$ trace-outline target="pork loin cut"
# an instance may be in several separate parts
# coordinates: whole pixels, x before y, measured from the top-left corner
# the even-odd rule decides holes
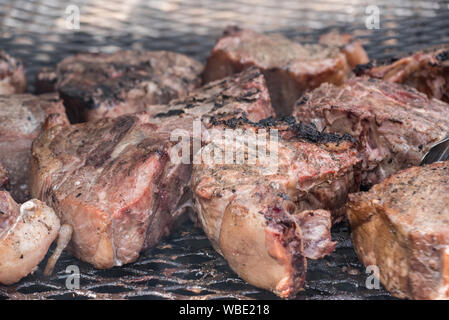
[[[56,87],[57,81],[57,74],[55,69],[47,67],[45,67],[40,69],[36,76],[35,83],[35,93],[37,94],[41,94],[55,92],[57,91]]]
[[[0,49],[0,95],[5,95],[25,93],[26,91],[26,80],[25,71],[22,62],[14,58],[9,55],[4,51]]]
[[[72,122],[86,121],[116,116],[128,113],[143,111],[148,105],[157,104],[165,104],[175,98],[185,95],[200,85],[200,74],[202,70],[202,64],[182,54],[164,51],[119,51],[112,54],[100,54],[84,53],[66,58],[58,64],[56,72],[57,82],[55,87],[59,92],[67,109],[68,116]],[[50,88],[53,76],[51,70],[44,70],[40,73],[41,81],[38,79],[37,87]]]
[[[348,206],[348,218],[351,224],[353,244],[359,258],[366,266],[373,265],[378,266],[380,280],[389,292],[396,297],[415,299],[448,299],[449,293],[449,162],[441,162],[419,167],[414,167],[401,171],[371,188],[369,192],[354,194],[350,195]]]
[[[183,215],[184,210],[191,200],[190,192],[191,160],[186,163],[174,161],[174,155],[178,155],[179,140],[171,138],[171,133],[177,129],[184,130],[185,134],[192,136],[193,121],[201,118],[208,119],[212,116],[223,117],[248,115],[257,120],[263,116],[273,114],[263,77],[258,70],[251,69],[243,73],[209,85],[192,93],[184,102],[179,101],[167,106],[157,106],[149,112],[136,113],[69,126],[56,125],[41,134],[34,142],[31,166],[31,189],[33,195],[53,207],[63,223],[71,225],[74,231],[70,250],[79,258],[99,268],[108,268],[135,261],[141,251],[156,244],[163,235],[167,235]],[[189,151],[193,139],[189,139]],[[248,98],[250,102],[239,98]]]
[[[47,253],[51,244],[57,237],[60,227],[60,223],[58,218],[53,210],[42,202],[36,199],[30,200],[21,205],[17,204],[6,191],[0,191],[0,283],[8,285],[17,282],[24,277],[37,269],[37,265],[41,262]]]
[[[430,147],[449,133],[449,119],[445,116],[449,111],[449,105],[436,99],[429,99],[423,94],[412,88],[398,84],[374,79],[351,78],[342,87],[337,87],[331,84],[325,84],[305,95],[297,101],[294,110],[294,115],[299,121],[313,122],[319,130],[324,130],[330,132],[347,133],[359,140],[359,149],[363,158],[363,175],[362,182],[365,187],[369,187],[401,169],[419,164]]]
[[[260,70],[255,67],[251,67],[241,72],[219,80],[211,82],[198,89],[193,91],[185,97],[173,100],[167,105],[153,105],[148,107],[147,111],[153,119],[152,122],[157,123],[163,123],[162,129],[170,132],[178,128],[180,122],[192,125],[194,119],[201,119],[203,124],[208,128],[212,119],[218,118],[222,120],[242,116],[252,121],[258,121],[275,115],[271,103],[269,94],[264,77]],[[186,118],[191,119],[189,123]],[[189,132],[193,129],[189,128]]]
[[[371,77],[388,81],[405,84],[413,87],[429,96],[448,102],[449,102],[449,46],[445,46],[421,51],[399,59],[379,61],[372,61],[357,67],[354,71],[360,76],[365,75]]]
[[[192,183],[196,209],[203,229],[217,251],[226,259],[233,270],[248,283],[272,291],[282,297],[293,297],[304,285],[306,269],[306,258],[317,259],[331,253],[336,245],[330,238],[331,212],[335,221],[340,219],[348,193],[358,189],[360,178],[360,163],[351,137],[320,133],[312,126],[294,122],[292,118],[281,121],[268,119],[253,123],[243,118],[215,121],[214,129],[223,128],[224,137],[211,134],[210,139],[201,150],[202,161],[194,164]],[[250,133],[267,135],[266,147],[268,158],[255,157],[253,162],[249,162],[261,147],[250,143],[246,135]],[[209,153],[220,156],[221,161],[207,161]],[[233,140],[226,135],[229,129],[239,130]],[[235,150],[235,155],[226,163],[226,150]],[[279,130],[273,133],[277,140],[271,140],[269,131],[261,130]],[[243,155],[238,161],[237,153]]]
[[[37,137],[41,130],[47,116],[51,114],[58,114],[65,118],[65,111],[62,103],[56,94],[50,94],[38,96],[27,94],[19,95],[0,96],[0,162],[7,171],[10,182],[10,193],[17,202],[24,202],[30,198],[28,189],[29,171],[29,160],[32,141]]]
[[[334,31],[329,33],[321,35],[319,39],[319,43],[323,45],[331,46],[335,46],[339,48],[345,55],[348,63],[351,68],[355,68],[356,66],[361,64],[365,64],[369,62],[368,56],[363,47],[359,41],[355,40],[353,36],[349,34],[341,34]]]
[[[340,50],[342,43],[350,44],[350,39],[339,39],[338,46],[332,44],[326,45],[321,44],[307,45],[302,45],[277,34],[264,35],[250,30],[243,30],[236,27],[229,27],[224,32],[223,36],[218,40],[209,57],[203,74],[203,83],[219,79],[254,65],[261,69],[266,78],[273,106],[278,115],[290,115],[292,105],[306,90],[315,88],[324,82],[330,82],[338,85],[344,82],[350,69],[345,53]],[[363,59],[357,60],[354,54],[354,63],[360,63],[367,62]]]

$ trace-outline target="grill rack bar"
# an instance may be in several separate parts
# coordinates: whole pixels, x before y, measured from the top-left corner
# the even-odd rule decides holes
[[[0,0],[0,47],[25,61],[30,92],[34,90],[33,84],[36,73],[42,67],[53,66],[64,57],[83,51],[98,52],[109,52],[121,49],[169,50],[184,53],[204,62],[224,26],[235,24],[264,32],[280,32],[293,39],[306,43],[316,42],[320,34],[336,29],[342,32],[352,33],[362,41],[371,58],[382,59],[440,44],[449,43],[449,1],[399,0],[382,0],[374,2],[381,10],[380,29],[368,30],[364,24],[366,17],[365,10],[373,1],[356,0],[348,1],[321,0],[311,3],[283,0],[232,0],[224,2],[217,0],[168,0],[152,1],[132,0],[125,2],[118,0],[75,0],[69,2],[80,7],[81,31],[73,32],[64,28],[64,11],[68,4],[57,0]],[[0,299],[279,299],[272,294],[249,285],[237,277],[224,260],[213,249],[202,231],[188,221],[177,232],[154,248],[142,254],[136,263],[109,270],[97,270],[65,253],[57,264],[53,275],[47,278],[42,275],[43,265],[34,273],[13,286],[0,286]],[[306,287],[295,299],[393,299],[383,288],[370,290],[365,287],[367,274],[355,255],[350,239],[347,225],[343,223],[333,227],[332,236],[338,243],[336,251],[326,258],[316,261],[309,260]],[[74,265],[80,268],[80,290],[66,289],[66,282],[70,274],[66,272],[66,266]]]

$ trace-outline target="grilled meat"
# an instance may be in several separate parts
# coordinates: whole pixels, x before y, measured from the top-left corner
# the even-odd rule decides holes
[[[58,218],[53,210],[40,201],[35,199],[28,201],[21,205],[17,204],[6,191],[0,191],[0,283],[5,284],[11,284],[17,282],[22,278],[36,270],[38,265],[44,258],[52,242],[56,239],[60,227],[60,223]]]
[[[36,76],[35,83],[35,93],[37,94],[41,94],[55,92],[57,91],[56,87],[57,81],[57,75],[56,70],[51,68],[46,67],[40,69]]]
[[[193,121],[198,118],[210,119],[209,115],[220,117],[248,115],[256,120],[260,117],[273,113],[262,74],[253,68],[243,73],[209,85],[188,96],[184,102],[180,100],[164,108],[157,106],[149,112],[136,113],[69,126],[56,125],[41,134],[33,144],[31,168],[31,193],[53,207],[63,222],[73,226],[74,232],[70,250],[79,258],[99,268],[107,268],[135,261],[141,251],[156,244],[162,236],[168,234],[176,222],[181,218],[190,199],[191,155],[186,163],[174,161],[174,156],[179,153],[178,147],[183,144],[170,136],[175,129],[182,129],[189,138],[187,150],[191,149]],[[210,101],[223,102],[218,107]],[[242,97],[250,99],[246,102]]]
[[[421,167],[413,167],[402,171],[392,176],[365,193],[352,194],[348,203],[348,218],[351,224],[353,244],[360,260],[367,266],[374,265],[379,268],[380,281],[392,295],[402,298],[419,299],[448,299],[449,291],[449,162],[440,162]]]
[[[62,102],[58,99],[57,95],[50,94],[39,96],[35,96],[28,94],[20,95],[0,96],[0,162],[7,171],[10,181],[10,189],[12,197],[18,202],[24,202],[30,198],[28,190],[29,168],[29,160],[32,141],[37,137],[41,130],[47,116],[51,114],[58,114],[65,118],[65,111]]]
[[[413,87],[429,96],[448,102],[449,102],[449,46],[445,46],[414,53],[414,54],[399,59],[379,61],[373,61],[359,66],[354,70],[359,76],[363,75],[392,82],[405,84]]]
[[[347,133],[359,140],[359,149],[363,158],[363,173],[362,184],[367,187],[379,182],[398,170],[419,164],[422,158],[432,145],[446,136],[449,132],[449,120],[443,116],[449,112],[449,105],[436,99],[430,99],[416,90],[402,85],[374,79],[351,78],[342,87],[337,87],[331,84],[323,84],[318,88],[299,99],[295,105],[294,116],[299,120],[314,123],[318,129],[330,132]]]
[[[199,76],[203,66],[198,62],[184,55],[165,51],[120,51],[113,54],[97,54],[85,53],[66,58],[58,64],[56,73],[57,79],[56,87],[64,101],[69,118],[73,122],[87,121],[109,117],[114,117],[123,114],[142,111],[148,106],[154,104],[164,104],[175,98],[185,95],[200,85]],[[52,79],[51,71],[40,73],[43,79]],[[49,84],[46,80],[40,83],[44,87]]]
[[[8,177],[6,169],[0,164],[0,190],[3,190],[8,185],[9,181],[9,177]]]
[[[25,71],[22,63],[18,60],[12,57],[2,50],[0,50],[0,95],[4,95],[17,94],[26,92],[26,82]]]
[[[362,46],[352,35],[346,34],[340,34],[336,32],[329,32],[331,33],[324,34],[320,36],[319,41],[320,44],[330,46],[335,46],[339,48],[345,55],[348,63],[351,68],[355,68],[357,65],[369,63],[369,59],[367,54]]]
[[[320,258],[332,252],[336,244],[330,240],[331,210],[335,221],[339,220],[348,192],[358,190],[360,179],[360,163],[351,137],[320,133],[313,126],[295,122],[290,118],[283,121],[268,119],[255,123],[241,118],[215,122],[214,129],[227,128],[223,135],[211,135],[209,141],[201,150],[202,161],[194,164],[192,182],[196,209],[203,229],[217,251],[226,259],[233,270],[250,284],[272,291],[282,297],[292,297],[304,286],[306,269],[306,257],[314,259]],[[251,133],[266,136],[267,142],[264,146],[270,156],[266,158],[260,156],[261,146],[251,143]],[[238,130],[234,139],[226,135],[229,128]],[[227,158],[228,149],[235,152]],[[278,135],[274,132],[261,131],[277,129]]]
[[[306,90],[315,88],[324,82],[330,82],[338,85],[344,82],[350,69],[346,56],[337,46],[316,44],[312,45],[302,45],[277,34],[266,35],[247,30],[242,30],[236,27],[231,27],[226,29],[223,35],[217,42],[208,59],[203,75],[203,83],[219,79],[254,65],[261,69],[266,78],[273,106],[278,115],[291,115],[291,108],[294,103]],[[351,55],[355,58],[350,63],[360,63],[367,62],[363,59],[357,60],[357,55]],[[339,47],[343,41],[343,40],[339,40]],[[349,38],[344,41],[349,43]]]
[[[199,89],[195,90],[185,97],[173,100],[167,105],[153,105],[147,108],[147,112],[151,115],[153,123],[163,123],[163,129],[169,132],[180,127],[184,128],[186,124],[191,126],[194,119],[201,118],[202,122],[206,127],[210,127],[210,121],[214,118],[223,120],[236,117],[243,116],[252,121],[256,121],[274,116],[274,112],[271,106],[270,98],[264,77],[260,70],[255,67],[251,67],[239,73],[226,78],[209,83]],[[186,118],[191,119],[186,122]]]

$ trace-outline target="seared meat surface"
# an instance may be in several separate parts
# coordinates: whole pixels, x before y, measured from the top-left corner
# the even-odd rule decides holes
[[[190,94],[183,98],[173,100],[167,105],[153,105],[147,108],[147,112],[151,115],[153,123],[163,123],[163,129],[169,132],[180,127],[184,129],[185,125],[192,125],[194,119],[200,118],[205,126],[209,128],[211,119],[215,118],[224,119],[242,116],[246,117],[252,121],[256,121],[274,116],[274,112],[272,108],[270,98],[264,77],[260,70],[255,67],[251,67],[239,73],[226,78],[211,82],[198,89],[191,92]]]
[[[347,133],[356,138],[359,143],[359,149],[363,158],[363,173],[362,184],[367,187],[379,182],[397,171],[420,163],[422,158],[433,144],[445,137],[449,132],[449,119],[443,115],[449,113],[449,105],[436,99],[429,99],[423,94],[412,88],[402,85],[374,79],[351,78],[341,88],[327,83],[300,98],[295,105],[294,115],[297,120],[314,123],[319,130],[324,130],[328,132]]]
[[[0,164],[0,190],[2,190],[6,187],[9,182],[9,177],[8,177],[6,169]]]
[[[303,287],[306,269],[306,258],[317,259],[331,253],[336,245],[330,238],[331,210],[334,220],[339,220],[348,193],[357,190],[360,182],[360,163],[351,137],[318,132],[314,126],[297,123],[291,117],[282,122],[268,119],[253,123],[244,118],[215,121],[215,129],[226,129],[222,135],[211,135],[209,140],[201,150],[201,161],[194,164],[192,182],[196,210],[203,228],[214,247],[228,262],[232,269],[248,283],[272,291],[282,297],[292,297]],[[268,140],[264,146],[270,156],[266,158],[258,156],[262,146],[250,143],[252,134],[260,134]],[[238,130],[233,140],[226,135],[230,128]],[[227,158],[227,150],[235,150],[235,154]],[[279,130],[270,132],[266,130]]]
[[[449,45],[443,47],[435,48],[417,52],[409,56],[403,57],[392,62],[385,61],[381,62],[377,61],[372,61],[366,64],[358,66],[355,71],[359,76],[363,75],[392,82],[405,84],[413,87],[429,96],[448,102],[449,102]]]
[[[22,278],[36,270],[37,266],[44,258],[51,244],[56,238],[58,234],[60,226],[60,222],[54,211],[39,200],[34,199],[28,201],[21,205],[17,204],[6,191],[0,191],[0,283],[8,285],[17,282]]]
[[[223,35],[217,42],[208,59],[203,75],[203,83],[219,79],[242,70],[250,66],[256,66],[262,70],[266,79],[274,109],[278,115],[291,115],[291,108],[294,103],[306,90],[315,88],[324,82],[330,82],[338,85],[344,82],[350,69],[345,53],[341,51],[339,47],[345,40],[348,44],[350,39],[339,40],[339,46],[317,44],[311,45],[302,45],[277,34],[265,35],[249,30],[243,30],[236,27],[231,27],[226,29]],[[367,62],[361,59],[358,63]]]
[[[70,250],[79,258],[99,268],[108,268],[135,261],[141,251],[156,244],[162,236],[167,234],[182,215],[190,199],[191,162],[176,162],[173,157],[178,154],[180,142],[176,139],[170,139],[173,130],[180,129],[191,138],[193,121],[202,117],[210,119],[209,115],[223,117],[248,115],[256,120],[260,117],[273,114],[263,77],[258,70],[250,69],[243,73],[209,85],[192,93],[184,102],[180,100],[168,106],[156,106],[157,111],[150,108],[150,112],[131,114],[74,125],[56,125],[41,134],[33,144],[31,168],[31,188],[33,195],[53,207],[63,223],[71,225],[74,231]],[[219,97],[223,97],[222,105],[215,110]],[[239,97],[248,97],[251,101],[238,101]],[[189,139],[188,151],[193,140]]]
[[[421,167],[413,167],[402,171],[392,176],[365,193],[352,194],[348,203],[348,218],[351,224],[353,244],[360,260],[366,265],[376,265],[379,269],[380,281],[392,295],[402,298],[419,299],[449,299],[449,290],[449,162],[441,162]]]
[[[99,54],[85,53],[66,58],[58,64],[56,74],[57,80],[56,87],[64,101],[69,117],[72,122],[88,121],[130,113],[142,111],[148,106],[154,104],[164,104],[175,98],[185,95],[201,84],[199,76],[203,66],[198,62],[182,54],[164,51],[120,51],[112,54]],[[52,72],[44,70],[39,76],[43,79],[42,86],[47,87],[52,80]]]
[[[0,95],[20,94],[26,92],[26,82],[25,71],[22,63],[18,60],[14,58],[9,55],[4,51],[0,49]]]
[[[5,168],[10,180],[10,189],[12,197],[18,202],[23,202],[30,199],[28,188],[29,172],[29,160],[32,141],[37,137],[41,130],[47,116],[51,114],[58,114],[65,118],[65,112],[64,107],[57,95],[51,94],[36,96],[28,94],[16,95],[0,96],[0,162]]]

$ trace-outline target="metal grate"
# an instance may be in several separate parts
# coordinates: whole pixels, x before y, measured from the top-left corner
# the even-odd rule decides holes
[[[65,254],[58,263],[55,272],[49,279],[42,276],[43,264],[34,275],[29,276],[16,285],[5,287],[0,286],[0,298],[23,299],[157,299],[278,299],[272,294],[249,285],[235,275],[224,260],[212,248],[208,240],[200,229],[196,228],[189,221],[169,239],[143,254],[136,263],[107,270],[97,270]],[[351,246],[346,225],[342,224],[334,227],[333,238],[338,241],[337,249],[333,254],[321,260],[309,261],[306,289],[298,294],[297,299],[386,299],[390,297],[384,289],[370,290],[365,287],[366,275]],[[75,265],[80,268],[80,290],[67,290],[65,284],[70,273],[66,273],[66,266]]]
[[[234,24],[265,32],[280,32],[291,38],[304,42],[315,42],[320,34],[335,28],[341,31],[353,33],[363,41],[371,58],[381,59],[435,45],[449,42],[449,1],[397,0],[363,1],[321,0],[310,2],[279,0],[184,0],[161,0],[155,1],[133,0],[74,0],[67,2],[56,0],[0,0],[0,47],[25,61],[31,92],[35,74],[42,66],[53,66],[64,57],[82,51],[100,51],[109,52],[122,48],[164,49],[188,54],[204,62],[221,31],[226,25]],[[0,286],[0,299],[34,299],[38,298],[71,299],[111,298],[116,299],[216,299],[235,298],[276,299],[274,295],[246,284],[231,271],[227,264],[211,247],[203,232],[188,222],[169,238],[142,255],[136,263],[109,270],[97,270],[65,254],[58,263],[54,274],[49,278],[42,277],[42,265],[35,274],[12,286]],[[297,299],[384,299],[391,298],[384,289],[368,290],[365,286],[366,275],[352,248],[347,225],[341,224],[333,228],[333,238],[338,241],[337,250],[330,256],[318,261],[309,261],[306,289],[297,295]],[[65,29],[65,9],[70,3],[80,8],[80,31],[74,31]],[[65,285],[68,275],[64,269],[70,265],[78,265],[81,272],[80,290],[68,290]],[[375,4],[380,10],[380,29],[369,30],[365,27],[366,7]]]

